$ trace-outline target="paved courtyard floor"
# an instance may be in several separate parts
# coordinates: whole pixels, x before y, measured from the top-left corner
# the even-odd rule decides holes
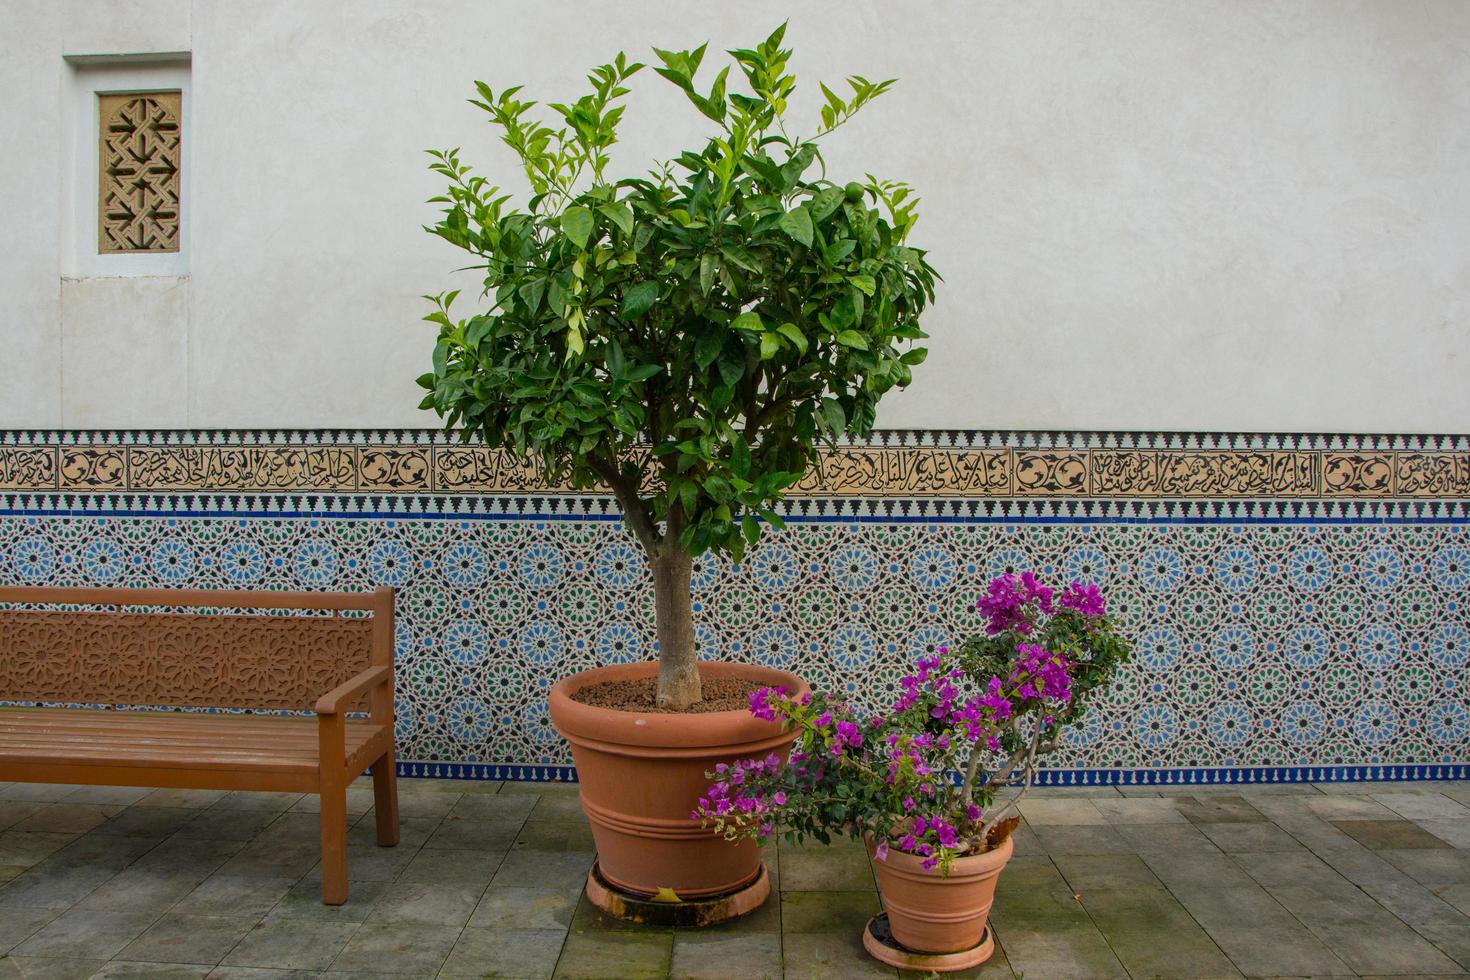
[[[896,975],[862,954],[859,929],[879,905],[866,855],[855,846],[784,848],[767,854],[780,894],[750,918],[703,932],[634,928],[600,917],[579,894],[593,851],[572,786],[403,780],[403,843],[390,850],[373,845],[370,790],[352,789],[351,901],[338,909],[320,905],[314,796],[0,784],[0,980],[132,977],[285,980],[313,977],[723,977],[858,978]],[[992,978],[1470,976],[1470,783],[1376,783],[1132,790],[1038,791],[1026,800],[1015,859],[1004,873],[993,919],[1000,946],[992,962],[968,975]]]

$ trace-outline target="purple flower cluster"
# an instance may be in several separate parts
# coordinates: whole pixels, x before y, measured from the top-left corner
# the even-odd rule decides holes
[[[739,760],[731,764],[721,763],[716,766],[714,775],[718,777],[698,801],[698,805],[691,815],[694,820],[704,820],[711,817],[732,818],[758,825],[763,836],[774,830],[769,817],[773,810],[786,804],[788,795],[782,791],[764,793],[759,790],[762,777],[777,776],[786,765],[778,755],[772,753],[763,758]]]
[[[1105,614],[1104,599],[1098,586],[1090,583],[1086,584],[1074,581],[1063,592],[1057,603],[1061,606],[1074,610],[1088,617],[1099,617]]]
[[[997,577],[989,585],[988,594],[977,602],[977,608],[988,620],[987,632],[992,636],[1011,631],[1030,636],[1035,626],[1028,608],[1033,604],[1045,615],[1053,614],[1053,590],[1040,582],[1032,572],[1008,574]]]
[[[1051,652],[1040,646],[1032,644],[1018,644],[1017,649],[1017,660],[1010,679],[1017,697],[1025,700],[1040,699],[1064,702],[1071,697],[1071,680],[1066,659],[1062,656]]]
[[[788,693],[784,687],[764,687],[753,691],[749,695],[749,711],[756,718],[767,721],[775,721],[777,717],[773,702]]]
[[[923,856],[922,867],[931,871],[941,862],[940,848],[954,849],[958,846],[960,837],[959,828],[940,817],[929,817],[919,816],[914,818],[907,833],[896,844],[902,852]],[[879,854],[874,855],[880,860],[885,860],[888,852],[887,841],[884,840]],[[932,836],[935,842],[931,844],[925,837]]]
[[[1035,630],[1035,611],[1047,616],[1053,615],[1058,606],[1076,611],[1087,617],[1101,617],[1104,613],[1104,600],[1100,590],[1095,584],[1073,581],[1054,602],[1054,591],[1039,581],[1032,572],[999,576],[990,583],[987,595],[976,602],[977,609],[987,618],[987,631],[992,637],[1009,631],[1028,636]]]

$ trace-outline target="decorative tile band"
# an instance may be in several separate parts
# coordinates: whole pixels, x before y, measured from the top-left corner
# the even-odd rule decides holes
[[[1341,766],[1172,769],[1043,769],[1037,773],[1036,785],[1057,787],[1136,786],[1184,787],[1200,785],[1261,785],[1291,783],[1343,783],[1400,781],[1458,781],[1470,779],[1470,765],[1395,765],[1391,766]],[[569,766],[543,766],[399,762],[396,769],[400,777],[466,780],[498,780],[561,783],[577,783],[576,769]]]
[[[1196,451],[1209,450],[1267,451],[1335,451],[1347,453],[1395,452],[1458,453],[1470,451],[1470,434],[1263,433],[1158,431],[1004,430],[939,430],[877,429],[864,439],[848,442],[851,446],[889,448],[1082,450],[1101,449]],[[439,429],[413,428],[405,429],[145,430],[0,430],[0,446],[34,447],[139,446],[275,447],[284,446],[318,446],[459,447],[463,444]]]
[[[1470,451],[1377,450],[1373,451],[1233,449],[989,449],[870,445],[844,447],[824,453],[821,467],[791,490],[793,497],[881,497],[990,499],[1090,497],[1164,499],[1219,499],[1470,498]],[[444,445],[56,445],[0,445],[0,490],[31,492],[144,493],[216,492],[220,493],[567,494],[571,488],[543,485],[532,468],[496,450]]]
[[[704,558],[695,573],[697,639],[704,655],[783,666],[874,707],[890,697],[912,658],[978,628],[973,603],[986,577],[1014,567],[1100,582],[1138,646],[1138,658],[1067,741],[1042,782],[1066,786],[1468,778],[1470,718],[1470,437],[1171,433],[885,432],[827,455],[823,469],[780,508],[789,521],[737,565]],[[581,668],[653,655],[648,575],[610,496],[541,486],[526,467],[425,430],[251,432],[0,432],[0,581],[50,584],[399,590],[399,734],[404,775],[559,781],[574,779],[565,747],[548,726],[544,697],[551,680]]]

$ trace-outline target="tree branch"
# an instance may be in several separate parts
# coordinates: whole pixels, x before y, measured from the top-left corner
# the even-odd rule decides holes
[[[981,842],[988,840],[989,834],[999,822],[1013,810],[1019,811],[1019,803],[1031,788],[1039,754],[1042,726],[1039,719],[1028,746],[1023,746],[1025,757],[1022,788],[1017,795],[995,810],[993,814],[987,818],[981,830]]]
[[[1002,766],[987,774],[986,783],[988,787],[998,788],[1009,784],[1013,772],[1024,757],[1027,750],[1024,745],[1010,756]],[[973,802],[974,782],[981,760],[981,752],[972,751],[965,779],[965,795],[967,803]],[[1004,726],[1008,729],[1014,730],[1019,722],[1021,716],[1015,716]]]
[[[663,540],[644,507],[638,492],[638,487],[623,476],[619,470],[616,460],[597,459],[589,461],[592,468],[613,491],[615,496],[623,510],[626,520],[650,558],[657,556]]]

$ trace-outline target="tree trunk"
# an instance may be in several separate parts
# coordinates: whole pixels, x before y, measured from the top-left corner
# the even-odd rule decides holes
[[[660,663],[657,691],[658,707],[682,711],[702,699],[701,682],[697,667],[692,618],[691,576],[692,556],[676,546],[667,549],[668,553],[653,557],[650,562],[654,583],[656,632],[659,645]]]

